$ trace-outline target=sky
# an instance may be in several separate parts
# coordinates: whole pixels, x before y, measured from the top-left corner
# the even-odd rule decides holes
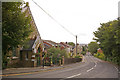
[[[100,27],[100,23],[105,23],[109,21],[111,21],[117,19],[118,15],[118,4],[119,0],[33,0],[40,6],[56,20],[61,24],[73,34],[78,36],[78,43],[83,44],[87,44],[93,41],[93,36],[94,38],[93,32],[97,30],[98,27]],[[31,0],[24,0],[28,2],[29,2],[30,8],[31,11],[37,27],[41,37],[44,40],[51,40],[57,42],[74,42],[74,44],[76,40],[75,36],[72,35],[64,29],[57,23],[52,19],[43,11]]]

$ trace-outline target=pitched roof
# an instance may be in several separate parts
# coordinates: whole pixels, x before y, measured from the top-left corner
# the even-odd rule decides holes
[[[59,45],[55,42],[50,40],[44,40],[44,42],[46,42],[52,45],[53,46]]]

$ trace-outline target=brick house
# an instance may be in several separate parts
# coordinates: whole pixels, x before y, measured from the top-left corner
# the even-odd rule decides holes
[[[72,53],[73,49],[74,48],[66,43],[68,42],[60,42],[61,47],[65,47],[63,48],[65,49],[67,53]]]
[[[43,43],[46,49],[48,49],[55,46],[55,45],[51,43],[51,42],[47,40],[43,40]]]
[[[82,50],[82,46],[78,44],[77,45],[77,54],[81,54]],[[73,51],[74,55],[76,55],[76,46]]]
[[[103,53],[102,49],[100,47],[99,49],[98,47],[97,52],[102,53]]]
[[[53,47],[56,47],[57,49],[58,45],[56,42],[49,40],[45,40],[42,42],[45,42]]]

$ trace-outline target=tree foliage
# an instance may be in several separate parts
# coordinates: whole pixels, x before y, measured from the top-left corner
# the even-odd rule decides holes
[[[60,48],[56,48],[52,47],[53,48],[48,49],[48,53],[51,54],[53,54],[51,55],[56,58],[59,57],[63,57],[61,56],[67,57],[67,54],[65,50],[63,49],[62,51]]]
[[[89,52],[93,53],[92,54],[96,53],[98,48],[99,48],[99,44],[98,46],[97,42],[91,42],[88,44],[88,48]]]
[[[63,49],[62,51],[60,48],[56,48],[52,47],[53,48],[48,49],[48,52],[49,56],[52,56],[53,62],[56,64],[59,59],[63,59],[62,58],[63,55],[66,59],[68,56],[66,52],[67,51]]]
[[[82,50],[81,54],[86,55],[87,50],[87,46],[85,45],[86,46],[82,46]]]
[[[97,31],[94,32],[95,38],[93,39],[100,43],[100,46],[104,53],[107,58],[109,58],[114,59],[112,60],[118,63],[119,63],[120,57],[119,58],[120,52],[120,27],[119,23],[120,25],[120,20],[112,20],[114,21],[110,21],[106,23],[102,23],[100,27],[99,27]]]
[[[94,54],[94,56],[100,59],[105,60],[105,55],[102,53],[97,52],[97,54]]]
[[[32,30],[31,29],[31,24],[30,26],[31,18],[32,17],[28,16],[26,18],[26,13],[24,12],[22,12],[22,7],[24,4],[25,3],[17,2],[3,2],[2,5],[2,39],[3,47],[2,45],[3,51],[9,50],[7,49],[10,47],[16,47],[16,46],[24,43],[24,42],[28,37]]]
[[[71,42],[68,42],[69,45],[74,46],[75,46],[75,43]]]

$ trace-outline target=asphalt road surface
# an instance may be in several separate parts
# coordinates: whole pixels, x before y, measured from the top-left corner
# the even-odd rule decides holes
[[[115,65],[112,64],[101,60],[92,56],[88,53],[85,57],[84,55],[84,61],[79,63],[70,64],[70,65],[64,68],[56,70],[51,70],[43,72],[34,73],[21,75],[10,76],[4,77],[2,78],[56,78],[58,79],[59,77],[59,80],[65,80],[75,78],[73,79],[77,78],[75,79],[86,78],[93,78],[91,79],[96,78],[118,78],[118,70],[115,66]]]

